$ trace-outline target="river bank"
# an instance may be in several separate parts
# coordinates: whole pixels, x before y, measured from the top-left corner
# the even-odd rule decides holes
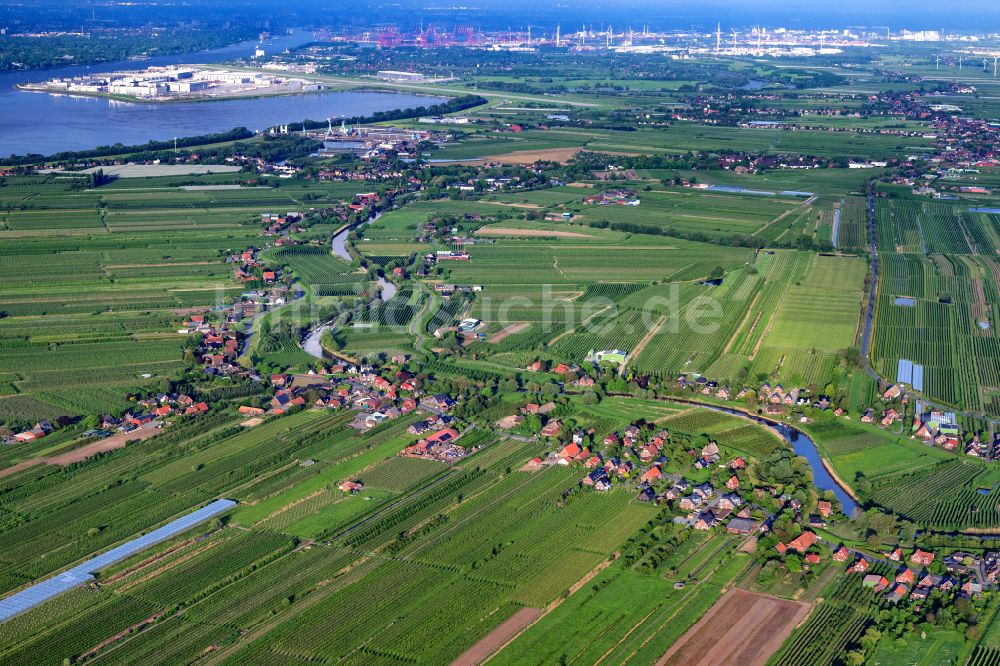
[[[352,230],[375,221],[381,217],[382,212],[377,212],[367,219],[357,224],[346,224],[342,226],[332,235],[330,243],[332,253],[339,258],[348,262],[353,262],[354,258],[347,246],[347,238]],[[303,350],[315,358],[320,359],[328,358],[330,354],[322,347],[322,336],[333,325],[335,319],[321,324],[311,329],[300,345]],[[380,300],[384,302],[394,297],[398,291],[398,287],[393,283],[380,276],[376,281],[379,286]]]
[[[0,127],[0,156],[23,155],[51,155],[67,151],[80,151],[118,144],[141,145],[151,140],[168,141],[178,137],[199,136],[227,131],[238,126],[259,130],[301,121],[306,118],[353,117],[428,105],[430,91],[390,91],[369,82],[347,84],[327,81],[322,83],[327,90],[257,96],[148,103],[136,98],[120,96],[104,97],[64,91],[60,94],[21,89],[26,84],[38,84],[54,78],[67,79],[136,69],[137,62],[125,60],[90,66],[84,65],[45,70],[0,74],[0,104],[4,109],[4,122]],[[142,61],[142,67],[175,65],[194,62],[208,67],[252,56],[258,43],[250,42],[214,50],[155,57]],[[266,42],[265,48],[275,51],[298,46],[313,40],[312,33],[298,31]]]
[[[781,437],[793,450],[798,455],[806,459],[812,471],[814,485],[824,491],[829,490],[833,492],[848,517],[853,518],[860,512],[861,508],[854,493],[827,465],[811,437],[805,432],[784,422],[761,415],[754,414],[743,408],[724,406],[681,398],[657,397],[651,399],[661,402],[670,402],[709,409],[753,421],[764,426]],[[616,394],[610,394],[620,397],[634,397],[629,394]]]

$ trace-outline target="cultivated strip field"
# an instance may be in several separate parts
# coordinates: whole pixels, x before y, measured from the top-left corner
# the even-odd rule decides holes
[[[740,589],[733,589],[727,593],[656,662],[658,666],[763,666],[808,612],[809,604],[781,599],[767,595],[757,594]]]

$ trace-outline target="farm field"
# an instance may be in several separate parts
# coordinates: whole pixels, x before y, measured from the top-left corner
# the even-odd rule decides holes
[[[152,386],[190,366],[183,356],[185,337],[176,331],[186,315],[229,302],[243,291],[223,257],[260,242],[259,212],[300,207],[304,189],[255,187],[235,190],[191,190],[175,186],[176,178],[130,178],[112,182],[104,190],[82,189],[72,177],[39,176],[1,183],[0,193],[8,203],[0,236],[0,313],[0,340],[5,350],[0,366],[3,382],[0,392],[0,421],[27,425],[40,419],[119,412],[127,406],[125,395],[139,387]],[[345,190],[337,184],[321,190],[318,201],[336,201]],[[179,182],[214,181],[218,176],[189,176]],[[238,174],[224,177],[246,179]]]
[[[657,663],[665,665],[737,663],[762,666],[809,611],[809,604],[784,600],[735,589],[729,591],[704,615],[702,619],[674,644]],[[725,627],[720,635],[715,627]]]
[[[90,648],[107,651],[102,639],[178,603],[184,612],[135,635],[112,640],[106,657],[116,661],[115,654],[156,654],[158,659],[176,659],[224,638],[234,625],[259,628],[260,638],[241,641],[225,650],[233,656],[303,655],[304,645],[315,656],[392,651],[409,644],[408,654],[451,659],[523,605],[544,606],[607,557],[611,549],[652,515],[652,509],[636,504],[624,493],[584,496],[562,511],[553,504],[574,473],[555,469],[544,473],[504,477],[495,467],[456,469],[439,481],[388,506],[378,501],[379,491],[366,491],[361,513],[333,513],[315,502],[315,481],[353,473],[398,492],[429,474],[405,460],[376,461],[370,475],[361,471],[365,464],[346,448],[354,436],[335,437],[337,420],[326,417],[326,429],[318,429],[317,415],[302,413],[298,426],[311,421],[310,433],[298,440],[301,454],[320,458],[324,467],[275,496],[270,482],[251,482],[240,496],[273,498],[264,502],[288,511],[255,510],[253,498],[235,517],[248,524],[253,514],[269,513],[249,530],[218,530],[204,540],[182,535],[158,554],[143,554],[104,573],[107,581],[100,593],[47,604],[17,619],[18,639],[8,642],[3,652],[6,663],[22,663],[44,645],[49,654],[83,654]],[[301,636],[316,635],[317,622],[326,627],[330,613],[363,590],[394,601],[383,610],[392,632],[377,632],[387,624],[365,615],[344,617],[337,632],[323,631],[324,642],[304,641]],[[310,515],[311,527],[334,539],[330,545],[293,550],[292,537],[280,533],[304,524]],[[424,537],[397,542],[397,532],[442,512],[449,518]],[[483,534],[508,534],[516,546],[491,555],[491,539],[471,543],[464,535],[468,528]],[[148,478],[159,487],[191,475],[190,466],[166,465]],[[448,642],[426,641],[424,608],[439,605],[434,632],[450,626]],[[384,456],[402,444],[389,433],[382,435]],[[63,629],[56,632],[36,619],[58,617]],[[371,560],[364,554],[374,549],[387,553],[388,560]],[[237,443],[224,440],[205,451],[216,453]],[[244,436],[265,442],[269,433],[258,429]],[[210,618],[217,620],[188,627],[187,618]],[[335,524],[345,519],[359,528],[339,531]],[[289,594],[302,602],[280,604]],[[253,589],[253,604],[240,602]],[[350,574],[336,573],[353,562]],[[455,501],[455,493],[465,493],[466,501]],[[363,513],[375,519],[358,522]],[[184,640],[175,639],[184,626]],[[175,575],[188,582],[178,586]],[[215,584],[221,573],[227,582]]]
[[[239,69],[238,78],[287,71],[320,88],[416,93],[422,106],[357,117],[306,118],[221,143],[208,138],[0,159],[0,611],[0,665],[486,664],[839,666],[909,664],[1000,666],[996,541],[1000,523],[1000,175],[994,148],[1000,138],[1000,87],[984,59],[1000,42],[997,34],[936,36],[889,28],[734,26],[626,26],[605,16],[581,33],[550,36],[541,21],[497,33],[493,7],[477,8],[474,27],[452,26],[440,7],[419,18],[421,34],[390,20],[401,8],[349,7],[330,25],[288,32],[301,46],[271,48],[290,18],[251,17],[268,29],[254,58],[205,65]],[[84,576],[76,567],[222,498],[225,511]],[[102,10],[107,15],[148,10],[139,2]],[[73,587],[52,599],[43,595],[56,578]],[[112,103],[115,114],[156,108]]]
[[[998,319],[996,294],[1000,293],[993,232],[988,215],[964,213],[959,205],[902,201],[878,206],[878,246],[883,247],[872,351],[874,365],[884,376],[895,377],[900,358],[923,366],[922,389],[929,398],[993,415],[998,414],[997,394],[993,389],[1000,381],[997,372],[999,356],[991,323]],[[899,297],[912,299],[912,305],[899,304]],[[911,334],[918,329],[923,335]]]

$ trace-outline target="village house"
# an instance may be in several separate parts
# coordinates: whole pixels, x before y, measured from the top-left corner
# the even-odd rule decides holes
[[[685,497],[680,501],[679,505],[680,509],[689,511],[697,509],[703,503],[703,499],[697,495],[692,495]]]
[[[726,527],[727,531],[732,534],[746,535],[751,533],[755,530],[757,525],[755,521],[747,517],[733,517],[728,523]]]
[[[868,570],[870,566],[870,562],[863,557],[859,557],[851,567],[850,566],[849,573],[862,573]]]
[[[659,480],[664,476],[659,466],[651,466],[648,470],[643,473],[640,478],[640,482],[645,483],[652,483]]]
[[[862,584],[864,587],[873,589],[876,592],[880,592],[884,590],[889,586],[889,582],[885,577],[878,574],[868,574],[863,577]]]
[[[357,494],[365,486],[360,482],[347,480],[343,482],[339,485],[339,489],[343,492],[350,494]]]
[[[465,449],[454,442],[460,438],[462,434],[453,428],[448,427],[440,430],[410,446],[403,449],[398,455],[404,457],[418,457],[446,462],[450,462],[464,457],[467,453]]]
[[[577,456],[583,451],[578,443],[570,443],[563,447],[556,455],[559,460],[559,464],[567,465]]]
[[[803,531],[800,535],[787,544],[778,543],[775,548],[783,555],[788,551],[795,551],[803,554],[817,542],[817,537],[813,532]]]
[[[694,529],[703,530],[709,530],[718,522],[714,514],[706,511],[700,514],[693,525]]]
[[[726,510],[732,510],[740,506],[743,501],[741,497],[733,493],[726,493],[721,496],[716,505],[719,509]]]
[[[886,600],[891,603],[897,603],[906,597],[907,589],[905,585],[897,583],[885,597]]]

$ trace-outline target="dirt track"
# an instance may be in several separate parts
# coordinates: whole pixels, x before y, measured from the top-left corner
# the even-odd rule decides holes
[[[578,238],[595,238],[595,236],[583,233],[540,229],[524,229],[501,227],[483,227],[474,233],[478,236],[511,236],[534,237]]]
[[[511,335],[521,332],[530,326],[530,323],[526,322],[521,322],[512,324],[499,331],[489,338],[488,342],[492,344],[496,344]]]
[[[535,621],[542,614],[542,610],[536,608],[524,607],[519,610],[452,662],[452,666],[477,666],[485,661],[517,635],[520,631]]]
[[[63,466],[84,460],[97,454],[124,448],[127,443],[133,441],[142,441],[150,438],[160,433],[161,429],[155,424],[147,424],[127,433],[119,433],[87,445],[59,455],[43,458],[44,462],[51,465]]]
[[[577,153],[582,149],[576,146],[571,148],[561,148],[534,150],[515,151],[503,154],[486,157],[485,160],[493,162],[498,162],[506,164],[532,164],[538,160],[561,162],[563,163],[568,161]]]
[[[733,589],[728,592],[656,662],[656,666],[763,666],[793,630],[806,616],[810,608],[809,604],[781,599],[740,589]]]
[[[43,457],[32,458],[0,470],[0,478],[7,477],[34,466],[44,464],[59,466],[64,466],[87,459],[98,454],[123,448],[128,442],[145,440],[158,434],[163,431],[154,424],[148,424],[140,427],[130,433],[120,433],[58,455]]]

